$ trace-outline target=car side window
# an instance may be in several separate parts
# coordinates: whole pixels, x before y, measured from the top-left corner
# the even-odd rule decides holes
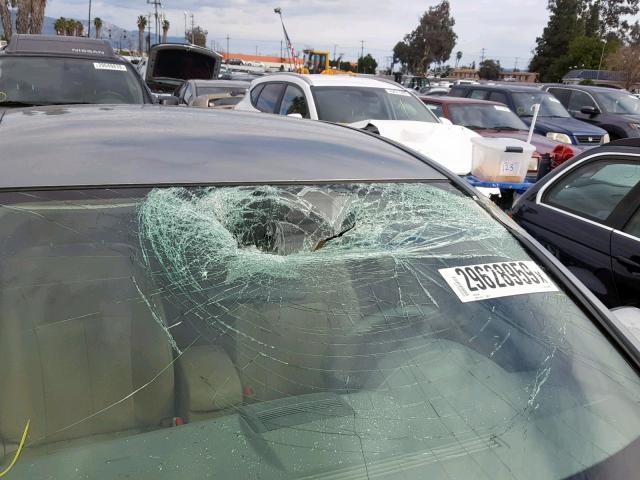
[[[548,92],[555,96],[561,103],[566,109],[568,107],[571,95],[571,90],[564,88],[548,88]]]
[[[439,118],[443,118],[445,116],[443,110],[443,108],[441,104],[431,103],[426,103],[427,108],[437,117]]]
[[[468,97],[474,99],[482,100],[486,99],[488,92],[484,90],[482,90],[474,89]]]
[[[572,91],[567,109],[571,114],[579,113],[583,107],[596,107],[595,103],[591,96],[584,92],[575,90]]]
[[[258,98],[263,89],[265,85],[266,84],[258,84],[252,91],[251,89],[250,97],[252,105],[255,107],[257,103]]]
[[[577,168],[553,185],[543,198],[543,202],[560,209],[600,223],[605,223],[615,209],[625,197],[640,181],[640,163],[636,161],[630,161],[610,159],[592,162]]]
[[[280,115],[300,114],[304,118],[309,118],[309,111],[304,93],[297,87],[289,84],[286,88],[281,104],[279,112]]]
[[[508,99],[507,97],[504,93],[495,91],[490,93],[488,100],[501,103],[507,105],[508,105]]]
[[[282,92],[283,84],[279,83],[267,83],[262,90],[258,98],[255,106],[259,110],[266,113],[275,113],[275,108],[278,101]]]
[[[631,219],[627,224],[623,230],[624,232],[636,237],[640,239],[640,207],[638,209]]]

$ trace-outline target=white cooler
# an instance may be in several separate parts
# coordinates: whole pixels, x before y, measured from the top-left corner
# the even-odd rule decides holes
[[[483,181],[520,183],[525,180],[531,158],[535,150],[534,146],[521,140],[506,138],[494,138],[476,137],[470,139],[473,145],[472,152],[472,175]]]

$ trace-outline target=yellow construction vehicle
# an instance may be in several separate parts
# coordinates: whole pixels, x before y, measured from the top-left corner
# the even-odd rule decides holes
[[[297,73],[306,74],[318,74],[335,75],[340,74],[355,75],[352,72],[342,71],[337,68],[330,67],[329,52],[327,51],[322,51],[310,49],[304,50],[303,65],[295,70]]]

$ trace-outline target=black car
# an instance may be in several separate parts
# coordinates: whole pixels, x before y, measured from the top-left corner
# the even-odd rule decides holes
[[[154,99],[150,91],[129,62],[115,54],[110,44],[104,40],[62,36],[28,35],[14,35],[8,45],[0,51],[0,109],[15,107],[69,104],[143,104],[154,103]]]
[[[449,93],[450,96],[463,97],[479,100],[488,100],[504,104],[520,117],[530,127],[533,116],[533,108],[536,103],[541,105],[534,131],[552,140],[584,147],[596,146],[609,141],[607,132],[600,128],[572,118],[562,104],[552,95],[538,88],[529,86],[496,84],[496,85],[479,84],[475,85],[464,85],[454,86]]]
[[[631,137],[640,137],[640,99],[625,90],[604,87],[573,85],[546,85],[543,89],[554,95],[567,109],[572,116],[579,120],[590,123],[606,130],[612,140]]]
[[[204,95],[218,95],[225,94],[239,99],[245,95],[250,86],[250,82],[244,81],[216,80],[187,80],[174,92],[174,96],[176,96],[180,105],[191,105],[197,97]]]
[[[630,305],[640,307],[640,139],[626,139],[583,153],[538,183],[521,197],[513,209],[513,218],[558,258],[604,303],[610,307]]]
[[[462,181],[433,162],[380,137],[338,125],[282,117],[151,105],[44,107],[6,112],[0,123],[0,471],[15,479],[292,479],[296,478],[475,479],[631,479],[640,469],[640,342],[548,252]]]

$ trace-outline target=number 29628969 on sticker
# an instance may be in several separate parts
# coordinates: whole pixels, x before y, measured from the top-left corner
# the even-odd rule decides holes
[[[511,262],[505,262],[463,266],[444,269],[438,271],[463,303],[487,299],[526,294],[558,291],[557,287],[540,267],[534,261],[515,261]]]

